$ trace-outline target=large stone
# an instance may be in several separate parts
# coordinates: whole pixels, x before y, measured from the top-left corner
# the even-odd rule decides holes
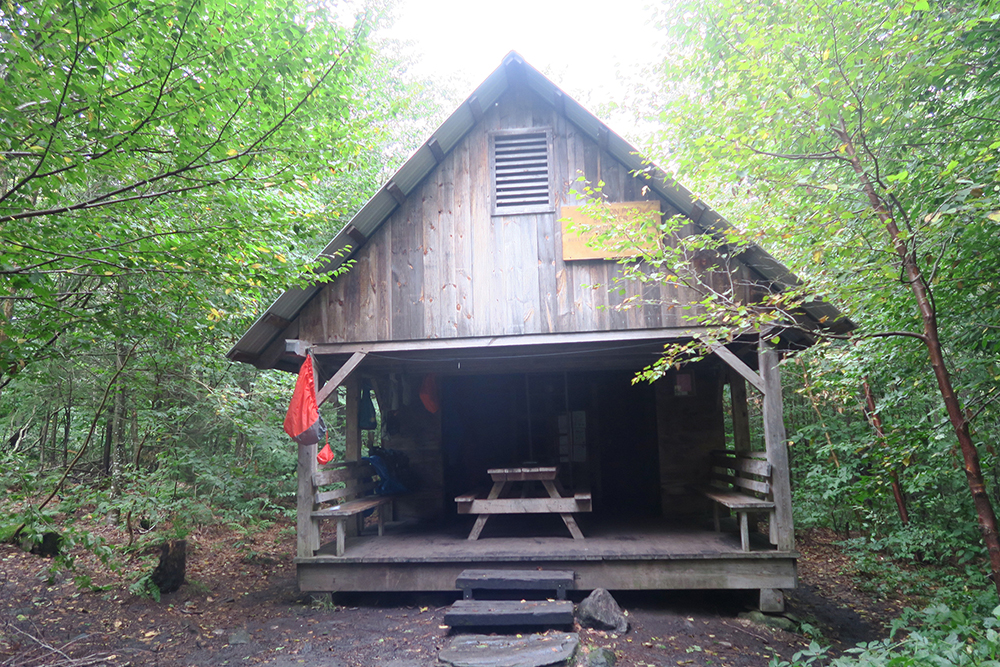
[[[612,650],[605,648],[594,648],[587,654],[586,667],[613,667],[616,663],[616,655]]]
[[[579,636],[573,633],[549,632],[543,635],[535,634],[524,637],[481,635],[463,635],[455,637],[446,648],[439,653],[439,660],[454,667],[545,667],[553,665],[562,665],[572,658],[579,644]]]
[[[249,644],[252,639],[250,633],[244,628],[238,628],[229,635],[228,643],[231,645]]]
[[[792,632],[796,630],[796,623],[790,619],[780,616],[774,616],[768,615],[756,610],[740,613],[737,617],[770,627]]]
[[[577,610],[577,619],[581,626],[604,630],[612,630],[618,633],[625,633],[628,629],[628,622],[623,612],[615,600],[607,590],[598,588],[579,604]]]

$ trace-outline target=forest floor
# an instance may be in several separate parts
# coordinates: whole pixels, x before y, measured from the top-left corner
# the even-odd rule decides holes
[[[221,526],[202,529],[188,536],[187,583],[158,602],[131,594],[123,580],[133,581],[155,564],[155,551],[149,550],[117,575],[106,571],[88,555],[77,559],[77,574],[87,574],[99,590],[79,589],[69,574],[46,577],[51,561],[27,553],[12,544],[0,545],[0,667],[86,665],[180,667],[208,665],[269,665],[273,667],[422,667],[436,665],[437,652],[452,638],[442,616],[456,594],[339,595],[324,604],[298,593],[292,561],[293,526],[283,522],[251,537]],[[788,598],[787,615],[798,620],[797,631],[784,631],[738,615],[753,608],[756,596],[739,592],[617,593],[616,598],[628,614],[631,628],[623,635],[578,628],[584,648],[609,647],[616,652],[619,666],[705,665],[735,667],[767,665],[775,654],[787,659],[811,643],[807,631],[821,644],[840,650],[884,636],[886,624],[914,600],[902,598],[880,599],[862,590],[848,558],[841,553],[831,532],[810,532],[800,537],[799,588]],[[110,529],[105,529],[107,539],[116,537]]]

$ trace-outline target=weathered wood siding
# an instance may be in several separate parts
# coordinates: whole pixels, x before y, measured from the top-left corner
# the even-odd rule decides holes
[[[710,470],[709,463],[710,451],[726,447],[723,400],[724,371],[720,364],[702,363],[687,367],[681,371],[691,377],[692,393],[686,396],[675,393],[676,372],[672,371],[653,384],[657,397],[657,422],[662,512],[664,516],[698,515],[706,512],[709,506],[704,499],[692,494],[691,487],[707,481]]]
[[[349,273],[323,289],[301,313],[299,337],[312,342],[352,342],[597,331],[685,326],[681,309],[670,304],[692,301],[694,295],[663,285],[629,283],[623,296],[614,282],[622,268],[612,260],[562,261],[559,204],[582,204],[580,175],[592,182],[605,181],[604,192],[611,201],[656,200],[647,187],[546,103],[529,91],[514,88],[484,113],[483,121],[445,157],[442,163],[355,255],[356,264]],[[553,130],[556,208],[552,213],[491,217],[489,197],[488,133],[493,130],[551,126]],[[639,292],[656,304],[622,311],[613,307]],[[678,213],[664,201],[661,210],[669,215]]]

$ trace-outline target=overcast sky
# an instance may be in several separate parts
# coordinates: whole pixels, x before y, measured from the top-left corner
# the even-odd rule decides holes
[[[514,50],[594,113],[609,104],[623,101],[629,82],[639,79],[643,67],[656,60],[660,35],[650,23],[652,0],[575,0],[501,0],[493,3],[476,0],[397,0],[394,25],[382,34],[410,44],[402,52],[413,61],[412,73],[448,87],[462,100],[494,70],[509,51]],[[620,125],[629,121],[612,118],[608,120],[617,131],[628,134],[631,129]]]

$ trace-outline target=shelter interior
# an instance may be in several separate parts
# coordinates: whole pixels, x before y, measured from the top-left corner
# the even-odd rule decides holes
[[[597,364],[593,345],[544,346],[512,356],[504,350],[374,355],[344,383],[348,459],[364,456],[366,442],[406,454],[413,489],[394,498],[394,517],[381,537],[371,525],[346,537],[344,551],[338,557],[331,528],[321,528],[313,550],[296,558],[303,590],[451,590],[462,567],[517,564],[574,568],[581,580],[579,587],[640,588],[759,588],[763,606],[781,607],[780,589],[795,586],[795,554],[791,546],[778,546],[778,532],[766,512],[755,517],[762,532],[751,533],[749,550],[742,547],[736,524],[723,519],[721,532],[712,526],[712,504],[698,489],[710,481],[713,450],[751,451],[751,420],[761,426],[763,400],[749,399],[745,377],[715,355],[667,374],[655,382],[634,382],[635,372],[654,360],[665,341],[653,340],[608,350]],[[488,469],[552,466],[568,496],[584,492],[592,499],[592,511],[574,514],[585,537],[574,541],[556,513],[496,515],[476,541],[468,538],[476,517],[459,513],[457,497],[472,492],[483,498],[491,482]],[[352,416],[369,389],[381,415],[377,429],[365,434]],[[752,372],[757,364],[756,342],[733,346]],[[348,360],[317,358],[322,381]]]

